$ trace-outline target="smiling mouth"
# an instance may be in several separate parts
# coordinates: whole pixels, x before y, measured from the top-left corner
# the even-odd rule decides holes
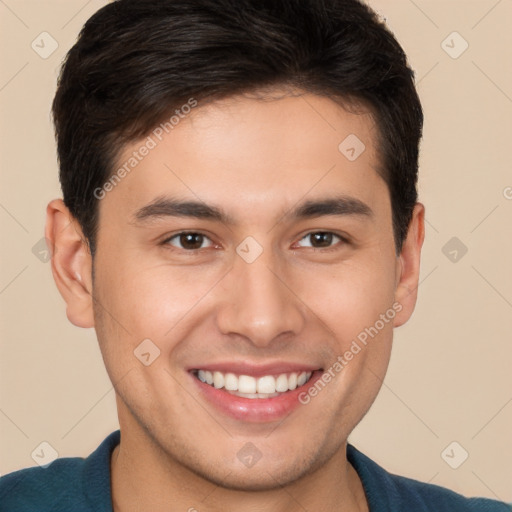
[[[277,397],[304,385],[310,380],[314,372],[308,371],[283,373],[278,375],[266,375],[258,377],[200,369],[191,372],[198,380],[215,388],[243,398],[256,399],[264,399]]]

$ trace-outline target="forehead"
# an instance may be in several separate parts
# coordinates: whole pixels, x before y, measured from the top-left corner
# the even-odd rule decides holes
[[[277,204],[291,206],[301,198],[334,192],[359,198],[366,203],[373,203],[388,190],[377,172],[379,161],[375,148],[376,126],[369,111],[349,112],[330,99],[305,93],[298,96],[270,96],[264,97],[236,96],[188,109],[186,114],[174,117],[174,124],[162,124],[143,138],[127,145],[119,156],[116,167],[129,170],[108,196],[108,203],[116,202],[125,213],[133,213],[163,194],[189,198],[215,204],[228,203],[252,214],[253,218]],[[150,147],[141,158],[143,146]],[[131,161],[136,165],[125,165]]]

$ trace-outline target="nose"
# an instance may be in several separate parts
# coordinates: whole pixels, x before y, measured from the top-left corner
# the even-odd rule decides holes
[[[293,337],[301,331],[305,321],[303,304],[297,294],[298,290],[294,290],[293,280],[288,278],[290,272],[283,272],[283,266],[278,268],[271,250],[265,250],[255,262],[248,263],[237,255],[231,270],[223,281],[223,299],[217,315],[218,328],[224,334],[237,334],[249,340],[256,347],[267,347],[279,338]]]

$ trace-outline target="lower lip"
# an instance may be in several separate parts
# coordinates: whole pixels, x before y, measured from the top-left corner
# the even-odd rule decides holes
[[[280,420],[287,416],[302,403],[298,400],[300,395],[313,385],[316,380],[321,377],[323,371],[319,370],[313,373],[309,381],[294,390],[282,394],[276,397],[260,399],[261,398],[252,399],[240,397],[232,394],[223,389],[218,389],[200,380],[191,373],[192,378],[196,383],[206,400],[223,413],[237,420],[248,422],[259,423],[270,422]]]

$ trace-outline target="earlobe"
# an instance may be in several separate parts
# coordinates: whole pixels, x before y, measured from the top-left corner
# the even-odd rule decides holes
[[[409,226],[408,233],[403,245],[401,253],[397,262],[397,283],[395,293],[395,301],[401,304],[402,308],[395,318],[394,326],[397,327],[406,323],[413,313],[417,299],[417,290],[419,282],[421,249],[423,244],[425,235],[424,220],[425,206],[420,203],[416,203]]]
[[[94,326],[92,290],[92,259],[88,245],[77,221],[71,214],[61,199],[55,199],[48,204],[46,222],[45,235],[49,243],[52,254],[51,264],[53,276],[58,289],[66,303],[67,307],[66,311],[68,319],[76,326],[87,328]]]

